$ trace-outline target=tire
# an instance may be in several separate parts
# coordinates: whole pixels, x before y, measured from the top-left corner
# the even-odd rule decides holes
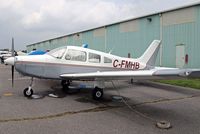
[[[68,93],[69,89],[69,85],[68,84],[64,84],[63,86],[62,84],[62,89],[64,93]]]
[[[62,87],[63,86],[65,85],[67,81],[66,80],[62,80],[61,83]]]
[[[68,85],[69,86],[70,85],[72,81],[70,80],[62,80],[61,83],[62,86]]]
[[[92,96],[94,100],[101,100],[103,97],[103,89],[96,87],[95,87],[92,92]]]
[[[69,80],[62,80],[61,83],[63,92],[68,93],[69,92],[69,88],[71,81]]]
[[[34,90],[30,89],[30,92],[28,92],[29,88],[25,88],[23,92],[25,97],[31,97],[33,95],[33,91]]]

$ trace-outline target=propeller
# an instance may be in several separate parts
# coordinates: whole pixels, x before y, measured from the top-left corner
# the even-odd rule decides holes
[[[12,78],[12,88],[14,85],[14,65],[11,66]],[[12,44],[11,53],[12,55],[10,56],[14,57],[15,56],[14,51],[14,38],[12,38]]]

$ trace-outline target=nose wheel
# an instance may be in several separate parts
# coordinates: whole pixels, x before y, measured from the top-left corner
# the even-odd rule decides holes
[[[25,97],[31,97],[33,94],[33,89],[30,87],[28,87],[24,89],[23,93]]]
[[[24,96],[27,97],[31,97],[33,95],[33,91],[32,87],[33,83],[33,76],[31,79],[31,85],[30,83],[29,87],[25,88],[23,92]]]

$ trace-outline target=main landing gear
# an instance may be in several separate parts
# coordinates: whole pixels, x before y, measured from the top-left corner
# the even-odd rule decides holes
[[[98,101],[102,99],[104,94],[103,92],[104,82],[102,81],[95,81],[94,85],[94,89],[92,91],[92,97],[94,100],[98,100]],[[24,96],[29,98],[30,97],[33,95],[33,91],[32,87],[33,83],[33,78],[32,76],[30,85],[26,88],[25,88],[23,92]],[[70,84],[72,82],[69,80],[62,80],[61,82],[62,88],[65,93],[68,93]]]
[[[65,93],[68,93],[70,84],[72,82],[69,80],[63,80],[61,81],[62,89]]]
[[[98,101],[102,99],[103,97],[104,92],[103,94],[103,89],[105,86],[104,81],[102,80],[96,79],[94,82],[94,89],[92,91],[92,97],[94,100],[98,100]]]
[[[104,95],[103,90],[102,88],[95,87],[92,91],[92,98],[95,100],[101,100],[103,97],[103,93]]]
[[[33,95],[33,91],[32,87],[33,83],[33,76],[31,79],[31,85],[30,83],[29,87],[25,88],[23,92],[24,96],[27,97],[31,97]]]
[[[103,97],[104,92],[103,94],[104,81],[95,81],[94,84],[94,89],[92,90],[92,94],[91,94],[93,99],[96,100],[101,100]],[[71,83],[71,80],[62,80],[61,82],[62,88],[65,93],[69,93],[69,87]],[[103,88],[100,88],[101,87]]]

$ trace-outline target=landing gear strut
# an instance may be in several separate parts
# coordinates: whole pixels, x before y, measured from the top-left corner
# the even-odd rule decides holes
[[[29,87],[25,88],[23,92],[24,96],[27,97],[31,97],[33,94],[32,83],[33,85],[33,76],[31,79],[31,85],[30,83]]]
[[[65,93],[68,93],[69,89],[69,86],[71,81],[69,80],[63,80],[61,81],[62,89]]]
[[[94,100],[98,100],[98,101],[102,99],[103,97],[104,91],[103,93],[104,81],[100,80],[96,80],[94,84],[94,89],[92,91],[92,97]],[[71,81],[69,80],[63,80],[61,81],[62,89],[65,93],[69,93],[69,87],[71,83]],[[80,89],[79,90],[80,92]]]
[[[104,80],[100,79],[96,79],[94,82],[94,89],[92,91],[92,97],[94,100],[98,100],[98,101],[102,99],[103,97],[103,93],[104,95],[103,90],[103,89],[105,86]]]

